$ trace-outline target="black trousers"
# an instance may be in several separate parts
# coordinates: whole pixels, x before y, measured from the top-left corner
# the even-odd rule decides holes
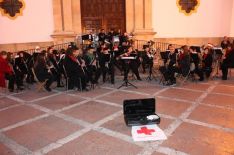
[[[126,60],[123,64],[124,72],[124,80],[127,80],[128,78],[129,71],[132,70],[132,72],[136,75],[137,79],[140,79],[138,68],[139,66],[136,62],[132,61],[128,62]]]
[[[53,68],[51,70],[52,75],[53,73],[54,80],[58,81],[57,82],[57,86],[60,86],[61,84],[61,75],[60,71]]]
[[[171,66],[167,68],[165,66],[161,66],[159,69],[162,74],[163,74],[165,81],[176,82],[175,73],[177,72],[178,73],[182,73],[182,72],[179,68],[175,66]]]
[[[9,91],[10,90],[14,90],[15,80],[16,82],[15,75],[11,74],[13,75],[9,74],[5,74],[5,79],[9,81],[8,86]]]
[[[221,64],[222,75],[222,79],[225,80],[227,79],[228,71],[228,65],[226,61],[222,61],[224,62]]]

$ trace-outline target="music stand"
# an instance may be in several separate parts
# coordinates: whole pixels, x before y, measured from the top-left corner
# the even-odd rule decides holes
[[[123,88],[121,87],[126,87],[131,86],[137,89],[137,87],[133,84],[128,81],[128,75],[124,80],[124,81],[121,86],[118,87],[118,89]],[[128,61],[136,60],[135,59],[137,58],[135,57],[123,57],[121,58],[127,66],[128,64],[129,66]],[[123,71],[126,72],[126,71],[127,70]]]

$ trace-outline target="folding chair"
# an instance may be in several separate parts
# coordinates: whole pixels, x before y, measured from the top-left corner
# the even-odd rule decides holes
[[[68,75],[67,74],[66,67],[64,65],[62,66],[64,71],[64,76],[66,77],[64,77],[66,81],[66,92],[68,92],[69,88],[69,83],[70,79]],[[79,88],[81,92],[83,91],[82,88],[81,82],[81,78],[79,78],[79,84],[80,88]]]
[[[45,89],[44,88],[44,87],[46,83],[48,80],[47,78],[45,81],[40,81],[37,76],[35,72],[34,68],[32,68],[32,72],[34,76],[35,80],[37,83],[37,90],[38,92]]]
[[[192,79],[196,79],[195,78],[193,74],[195,70],[195,64],[193,63],[190,64],[190,69],[188,73],[184,78],[180,84],[181,86],[190,78],[188,77],[192,77]],[[182,77],[183,77],[182,73],[181,76]]]

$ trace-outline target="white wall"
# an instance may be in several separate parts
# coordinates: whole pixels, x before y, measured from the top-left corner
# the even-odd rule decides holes
[[[233,0],[200,0],[200,5],[196,13],[191,14],[193,15],[187,16],[179,12],[179,9],[176,4],[176,0],[153,0],[153,28],[157,33],[156,38],[180,38],[187,37],[185,38],[192,37],[222,37],[230,34],[231,24],[231,16],[232,12]],[[233,24],[232,28],[234,26],[234,22]]]
[[[233,5],[232,10],[232,15],[231,24],[230,33],[230,37],[234,37],[234,0],[233,0],[233,4],[232,7]]]
[[[53,39],[49,36],[53,33],[53,13],[52,0],[24,0],[26,5],[26,6],[23,12],[23,16],[20,16],[14,20],[12,20],[5,16],[0,15],[0,44],[13,43],[35,42],[41,42],[50,41]]]

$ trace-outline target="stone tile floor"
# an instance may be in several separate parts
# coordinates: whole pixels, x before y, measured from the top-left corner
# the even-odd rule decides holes
[[[138,86],[138,89],[132,88],[115,89],[122,83],[119,80],[114,87],[108,84],[102,85],[98,88],[89,92],[65,91],[61,89],[54,89],[52,93],[42,92],[37,92],[33,89],[11,94],[4,90],[0,90],[0,155],[24,155],[28,154],[73,155],[150,155],[178,154],[184,155],[188,154],[195,155],[234,155],[234,79],[227,81],[215,80],[201,83],[187,82],[182,86],[168,87],[164,87],[154,81],[132,82]],[[156,97],[156,108],[158,113],[162,119],[160,126],[169,138],[165,141],[143,142],[133,142],[131,135],[131,129],[125,125],[122,112],[122,104],[125,99],[147,98],[150,97]]]

